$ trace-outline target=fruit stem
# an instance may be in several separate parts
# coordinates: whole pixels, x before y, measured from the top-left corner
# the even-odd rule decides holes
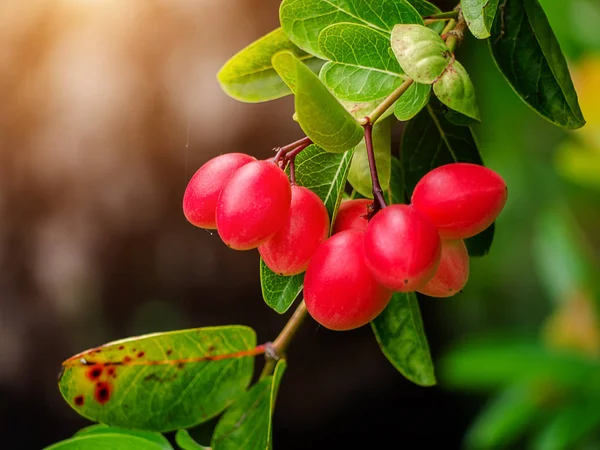
[[[290,343],[296,334],[308,313],[304,300],[302,300],[290,318],[273,343],[268,345],[265,354],[265,365],[260,376],[262,378],[272,374],[278,360],[285,356],[285,353]]]
[[[423,18],[425,19],[423,20],[442,19],[456,19],[458,16],[459,12],[456,10],[453,11],[445,12],[431,15]]]
[[[376,123],[387,109],[393,105],[406,91],[413,83],[413,79],[407,79],[377,106],[364,120],[363,126],[366,126],[367,123],[372,125]]]
[[[304,148],[313,143],[309,137],[305,137],[297,141],[291,143],[283,147],[277,147],[273,149],[277,152],[273,161],[278,164],[282,157],[287,155],[290,152],[301,146]]]
[[[290,177],[290,182],[292,186],[296,185],[295,166],[295,158],[294,158],[289,161]]]
[[[368,158],[372,184],[372,189],[374,200],[373,209],[371,216],[381,209],[385,208],[387,206],[379,180],[376,165],[373,146],[372,130],[373,126],[370,122],[364,125],[365,133],[365,142]]]

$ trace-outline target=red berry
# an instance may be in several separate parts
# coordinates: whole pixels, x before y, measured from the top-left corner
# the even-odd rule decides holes
[[[298,186],[292,186],[291,203],[288,217],[286,222],[274,236],[258,247],[260,253],[266,265],[273,271],[281,275],[288,276],[295,275],[305,271],[313,254],[322,242],[327,238],[330,224],[327,209],[321,200],[315,193],[304,187]]]
[[[304,296],[308,311],[315,320],[326,328],[339,331],[357,328],[368,323],[380,314],[389,302],[392,293],[376,282],[365,263],[363,247],[364,233],[356,230],[347,230],[335,235],[321,244],[310,261],[304,280]]]
[[[414,207],[428,216],[437,227],[442,238],[447,239],[464,239],[475,235],[481,232],[491,225],[503,209],[507,199],[507,187],[502,177],[490,169],[480,165],[465,163],[453,163],[433,169],[418,182],[414,190],[411,202]]]
[[[379,212],[370,220],[369,225],[365,233],[365,254],[367,263],[377,281],[389,289],[402,292],[412,292],[425,285],[435,273],[440,259],[441,244],[439,234],[436,228],[425,216],[415,209],[406,205],[396,204],[385,208]]]
[[[215,210],[218,197],[224,184],[234,172],[242,166],[250,162],[255,161],[255,158],[249,155],[240,153],[228,153],[216,157],[210,160],[197,170],[190,180],[184,194],[183,201],[183,208],[184,214],[189,222],[198,227],[209,229],[216,229]]]
[[[469,275],[469,257],[467,249],[463,240],[446,240],[442,242],[440,263],[436,272],[432,279],[423,287],[417,291],[432,297],[448,297],[452,296],[464,288],[467,282]]]
[[[350,229],[355,229],[361,231],[365,231],[368,224],[367,216],[369,212],[368,207],[373,204],[373,200],[365,199],[355,199],[353,200],[347,200],[342,202],[337,213],[332,233],[333,234]]]
[[[291,200],[291,186],[286,174],[274,163],[266,161],[254,161],[243,166],[232,175],[223,188],[217,202],[216,211],[216,220],[218,233],[224,242],[233,249],[240,250],[247,250],[255,248],[271,237],[283,226],[287,219]]]

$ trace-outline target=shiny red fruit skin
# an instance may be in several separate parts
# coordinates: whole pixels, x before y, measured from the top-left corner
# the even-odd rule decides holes
[[[332,234],[335,234],[345,230],[352,229],[362,231],[366,230],[368,223],[367,215],[369,212],[368,207],[373,204],[373,200],[367,199],[356,199],[352,200],[347,200],[342,202],[338,210],[334,224]]]
[[[437,227],[442,238],[447,239],[464,239],[475,235],[481,232],[491,225],[501,212],[507,200],[507,187],[502,177],[491,169],[479,165],[467,163],[454,163],[438,167],[425,175],[417,184],[413,192],[411,204],[430,218]]]
[[[305,271],[312,256],[319,246],[328,236],[330,223],[327,209],[321,200],[315,193],[304,187],[293,185],[291,193],[291,203],[287,221],[277,232],[274,236],[258,247],[259,252],[265,263],[273,272],[286,276],[296,275]]]
[[[312,257],[305,275],[304,284],[304,297],[308,312],[319,324],[331,330],[342,331],[357,328],[368,323],[380,314],[389,302],[392,292],[378,284],[365,264],[363,247],[364,233],[356,230],[346,230],[331,237],[320,246]]]
[[[189,222],[198,227],[209,229],[216,229],[215,209],[218,198],[223,186],[232,174],[238,169],[244,165],[257,160],[250,155],[239,153],[228,153],[216,157],[210,160],[200,167],[192,177],[188,184],[183,197],[183,211],[185,216]]]
[[[440,260],[441,246],[441,241],[436,228],[422,213],[407,205],[396,204],[387,207],[380,211],[370,220],[369,225],[365,233],[365,250],[366,262],[378,282],[390,289],[401,292],[412,292],[425,285],[435,273]]]
[[[216,218],[217,230],[222,240],[230,247],[237,250],[248,250],[257,247],[275,234],[286,222],[289,211],[291,199],[291,186],[286,174],[274,163],[267,161],[254,161],[243,166],[232,175],[223,188],[217,202],[216,211]]]
[[[436,272],[432,279],[424,286],[417,291],[429,296],[441,298],[450,297],[461,291],[468,281],[469,273],[469,255],[465,244],[463,240],[444,240],[442,242],[440,263]]]

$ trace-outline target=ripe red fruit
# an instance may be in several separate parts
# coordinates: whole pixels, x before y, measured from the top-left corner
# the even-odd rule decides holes
[[[347,200],[342,202],[338,210],[334,224],[332,234],[335,234],[342,231],[350,229],[355,229],[361,231],[365,231],[368,224],[367,214],[369,213],[368,207],[373,204],[373,200],[365,199],[355,199],[353,200]]]
[[[312,256],[319,246],[328,236],[330,222],[327,210],[320,198],[313,192],[304,187],[293,185],[291,193],[291,203],[287,221],[277,232],[274,236],[258,247],[259,252],[265,263],[272,271],[285,276],[295,275],[305,271]]]
[[[440,260],[441,242],[436,227],[421,213],[408,205],[394,204],[378,212],[370,221],[365,234],[365,251],[366,263],[379,283],[390,289],[402,292],[412,292],[425,285],[434,275]]]
[[[341,331],[357,328],[368,323],[380,314],[389,302],[392,293],[376,282],[365,263],[363,247],[364,233],[356,230],[346,230],[335,235],[321,244],[310,261],[304,280],[304,296],[308,312],[319,323],[328,329]]]
[[[465,244],[463,240],[446,240],[442,242],[440,263],[436,272],[432,279],[423,287],[417,290],[419,292],[432,297],[451,297],[461,290],[466,285],[469,275],[469,255]]]
[[[255,158],[249,155],[240,153],[228,153],[216,157],[210,160],[200,167],[192,177],[189,182],[185,191],[183,199],[183,211],[185,216],[189,222],[198,227],[209,229],[216,229],[215,209],[218,197],[224,184],[235,171],[244,165],[255,160]]]
[[[464,239],[475,235],[481,232],[491,225],[500,213],[507,200],[507,187],[502,177],[490,169],[480,165],[465,163],[454,163],[438,167],[427,174],[418,182],[414,190],[411,201],[412,205],[420,211],[427,215],[438,229],[442,239]]]
[[[243,166],[234,173],[225,184],[218,199],[216,209],[216,217],[217,231],[224,242],[233,249],[240,250],[248,250],[257,247],[275,234],[284,224],[288,216],[291,199],[291,186],[286,174],[276,165],[272,162],[264,161],[254,161]]]

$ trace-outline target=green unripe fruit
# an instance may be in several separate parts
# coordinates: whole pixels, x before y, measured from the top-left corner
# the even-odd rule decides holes
[[[458,61],[454,61],[445,71],[433,85],[433,90],[438,99],[450,108],[476,120],[480,120],[480,116],[478,106],[476,100],[474,87],[466,70]]]
[[[418,83],[427,84],[433,84],[449,65],[452,59],[451,52],[439,35],[434,31],[424,26],[415,24],[399,24],[394,27],[391,37],[391,43],[392,49],[402,68],[408,76]]]

